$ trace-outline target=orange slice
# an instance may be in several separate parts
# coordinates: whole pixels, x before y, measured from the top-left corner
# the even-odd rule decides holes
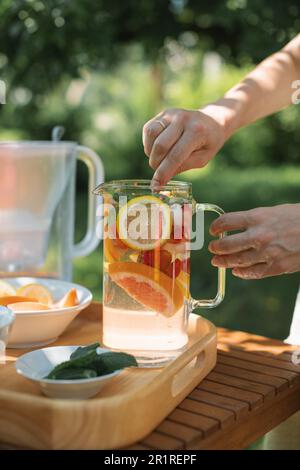
[[[104,250],[105,260],[109,262],[119,261],[123,255],[127,252],[128,248],[121,242],[122,243],[123,247],[120,245],[120,241],[116,239],[109,238],[105,238],[104,243]]]
[[[23,302],[13,303],[8,305],[8,308],[14,311],[15,312],[26,312],[33,311],[50,310],[49,306],[42,303],[26,301],[27,302]]]
[[[133,298],[138,302],[145,307],[155,311],[167,317],[173,316],[183,305],[184,297],[182,289],[178,285],[175,280],[173,280],[168,276],[157,269],[143,264],[131,262],[116,262],[109,264],[108,271],[112,281],[125,290],[129,296]]]
[[[78,298],[77,291],[75,288],[71,288],[66,294],[59,302],[55,304],[55,307],[62,307],[60,308],[72,307],[77,305],[80,303]]]
[[[176,279],[176,280],[182,290],[184,297],[188,299],[190,296],[190,276],[187,272],[183,271],[182,270]]]
[[[12,296],[16,295],[16,290],[12,285],[7,282],[3,280],[0,280],[0,297],[7,296]]]
[[[33,284],[28,284],[21,287],[17,290],[17,295],[34,298],[40,303],[45,304],[52,304],[53,302],[52,296],[50,291],[43,285],[36,283],[31,283]]]
[[[117,219],[117,228],[119,236],[123,243],[134,250],[151,250],[164,244],[170,238],[172,223],[170,207],[157,197],[150,195],[147,195],[134,198],[120,208]]]
[[[12,295],[10,296],[6,296],[0,297],[0,305],[5,306],[9,306],[7,305],[21,302],[35,302],[38,300],[35,298],[27,298],[29,297]]]

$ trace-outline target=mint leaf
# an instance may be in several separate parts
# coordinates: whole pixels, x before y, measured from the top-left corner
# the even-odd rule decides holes
[[[85,346],[81,347],[79,347],[71,354],[70,359],[70,360],[78,358],[83,356],[87,353],[93,350],[96,350],[99,346],[100,348],[100,343],[98,342]]]
[[[99,354],[97,358],[93,360],[93,366],[96,370],[98,375],[99,376],[111,373],[117,370],[120,370],[127,367],[137,367],[138,365],[136,360],[134,356],[121,352],[107,352]]]
[[[132,355],[122,352],[115,352],[111,351],[102,353],[101,351],[98,351],[99,343],[95,343],[84,347],[80,347],[75,350],[70,357],[70,360],[59,364],[50,372],[46,378],[56,380],[60,379],[71,380],[77,378],[85,378],[98,376],[102,376],[127,367],[137,367],[138,365],[136,359]]]

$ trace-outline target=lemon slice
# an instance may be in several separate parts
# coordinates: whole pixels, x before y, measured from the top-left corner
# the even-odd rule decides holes
[[[16,295],[16,291],[14,287],[6,281],[0,280],[0,297],[7,296],[12,296]]]
[[[147,196],[141,196],[134,198],[120,208],[117,219],[117,228],[119,236],[123,243],[132,249],[141,251],[150,250],[163,245],[170,237],[172,225],[171,211],[169,206],[163,202],[157,197],[149,195]]]
[[[47,304],[48,305],[53,303],[53,301],[51,293],[46,287],[40,284],[36,283],[32,283],[20,287],[17,291],[17,295],[20,296],[28,297],[37,299],[38,302],[43,304]]]

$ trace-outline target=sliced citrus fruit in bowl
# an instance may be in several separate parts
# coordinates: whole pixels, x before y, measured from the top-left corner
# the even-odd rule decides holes
[[[144,251],[153,249],[164,244],[170,238],[172,223],[172,216],[170,207],[165,203],[161,201],[158,197],[149,195],[135,197],[120,208],[117,218],[117,229],[119,237],[125,245],[134,250]]]
[[[116,262],[109,264],[108,271],[112,281],[125,290],[128,295],[145,307],[155,311],[167,317],[171,317],[183,306],[184,298],[182,289],[177,285],[176,281],[157,269],[143,264],[131,262]]]
[[[51,292],[44,285],[36,283],[32,283],[19,287],[17,290],[17,295],[20,296],[28,297],[37,299],[38,303],[49,305],[53,303],[53,300]]]
[[[79,301],[77,291],[75,288],[73,288],[69,290],[60,301],[53,305],[54,308],[59,307],[64,308],[69,307],[73,307],[79,305],[80,302]]]
[[[37,302],[37,299],[35,298],[31,298],[23,296],[11,295],[9,296],[4,296],[0,297],[0,305],[3,306],[7,306],[10,304],[12,304],[22,302]]]
[[[50,308],[48,305],[38,302],[33,302],[27,301],[25,302],[21,302],[9,304],[8,307],[10,309],[14,312],[29,312],[46,310],[50,310]]]
[[[3,280],[0,280],[0,297],[7,296],[12,296],[16,295],[16,290],[12,285],[7,282]]]

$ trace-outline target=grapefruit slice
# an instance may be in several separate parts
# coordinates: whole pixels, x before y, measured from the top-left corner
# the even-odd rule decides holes
[[[16,291],[14,287],[10,284],[7,282],[3,280],[0,280],[0,297],[7,296],[12,296],[16,295]]]
[[[184,297],[182,289],[177,285],[176,281],[157,269],[143,264],[131,262],[117,262],[109,264],[108,271],[112,281],[125,290],[128,295],[145,307],[155,311],[167,317],[173,316],[182,306],[184,301]]]
[[[119,237],[125,245],[134,250],[142,251],[151,250],[164,244],[170,238],[172,222],[170,207],[159,198],[151,195],[146,195],[133,198],[120,208],[117,219],[117,228]]]
[[[37,299],[39,303],[48,305],[53,303],[53,301],[51,293],[45,286],[37,283],[32,283],[20,287],[17,291],[17,295],[20,296],[28,297]]]

